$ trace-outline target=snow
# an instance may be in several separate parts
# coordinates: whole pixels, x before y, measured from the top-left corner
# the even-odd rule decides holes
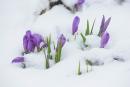
[[[85,44],[89,46],[91,48],[101,47],[100,46],[100,40],[102,39],[95,35],[88,35],[90,36],[86,36],[86,40]]]
[[[77,12],[74,14],[68,10],[62,5],[58,5],[53,7],[52,9],[48,9],[49,4],[48,0],[5,0],[0,0],[0,12],[1,10],[0,19],[0,41],[1,39],[0,48],[1,48],[0,53],[1,54],[0,59],[0,87],[44,87],[42,86],[51,87],[67,87],[71,86],[74,87],[87,87],[85,86],[94,87],[130,87],[130,82],[129,84],[130,77],[129,72],[130,74],[130,39],[129,41],[130,31],[129,26],[130,20],[130,16],[129,18],[130,12],[129,10],[130,6],[130,0],[125,0],[127,1],[120,5],[117,4],[116,0],[86,0],[82,10]],[[63,33],[66,36],[68,40],[62,50],[63,50],[62,55],[62,61],[56,64],[51,60],[51,67],[46,70],[45,67],[45,58],[43,52],[37,53],[37,52],[25,55],[27,68],[21,68],[19,64],[12,64],[11,62],[14,57],[20,56],[23,51],[22,41],[24,33],[29,29],[33,32],[39,33],[44,37],[51,35],[52,39],[56,43],[58,36]],[[99,48],[100,38],[95,36],[98,33],[100,24],[103,15],[107,16],[105,18],[112,17],[111,22],[107,30],[110,34],[110,38],[109,42],[105,48]],[[80,32],[84,32],[86,27],[86,22],[88,18],[91,26],[95,18],[96,20],[94,30],[94,36],[87,36],[87,44],[93,45],[88,49],[82,50]],[[81,18],[78,33],[76,41],[72,35],[72,21],[75,16],[79,16]],[[91,60],[95,64],[90,72],[86,73],[86,67],[85,60],[87,59]],[[80,60],[81,66],[82,75],[78,76],[77,74],[78,64]],[[75,0],[64,0],[67,6],[72,6],[74,2],[75,4]],[[37,14],[43,9],[47,9],[46,14],[39,15]],[[119,60],[114,60],[115,57]]]

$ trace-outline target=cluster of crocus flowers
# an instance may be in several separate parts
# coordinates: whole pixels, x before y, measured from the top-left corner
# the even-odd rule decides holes
[[[46,62],[46,68],[49,68],[50,67],[49,63],[49,59],[54,59],[55,63],[56,63],[60,62],[61,58],[62,49],[65,44],[67,39],[66,38],[63,34],[60,35],[57,41],[57,45],[56,48],[54,43],[54,50],[55,54],[53,56],[51,45],[52,45],[51,36],[47,37],[48,38],[44,41],[43,37],[39,34],[36,33],[32,34],[33,33],[29,30],[27,31],[26,32],[26,33],[23,38],[23,43],[24,53],[30,53],[35,51],[36,48],[38,53],[39,52],[42,50],[43,50],[45,56]],[[100,29],[98,35],[96,35],[96,37],[101,38],[100,44],[100,48],[104,48],[107,44],[110,38],[110,36],[108,32],[106,30],[111,20],[111,17],[106,20],[105,21],[105,17],[104,14],[101,22]],[[86,43],[87,38],[86,37],[90,36],[88,35],[93,35],[93,30],[95,22],[95,19],[91,28],[90,27],[89,21],[87,19],[87,27],[84,34],[82,33],[80,33],[81,37],[82,37],[84,46],[87,47],[89,46]],[[77,16],[75,16],[73,20],[72,27],[72,35],[75,36],[76,36],[77,30],[78,32],[78,27],[80,22],[80,18]],[[24,68],[26,67],[24,61],[25,63],[25,58],[23,57],[17,57],[12,60],[12,63],[22,63]],[[80,68],[80,65],[79,63],[79,67]],[[81,70],[79,69],[79,71]]]
[[[111,20],[111,17],[109,17],[106,21],[104,14],[101,22],[101,23],[99,32],[97,36],[99,36],[101,39],[100,44],[100,48],[104,48],[108,42],[110,37],[108,32],[106,31],[109,24]],[[95,23],[95,19],[94,21],[91,28],[90,27],[89,21],[87,19],[87,27],[85,33],[86,34],[80,33],[80,34],[83,41],[83,45],[86,47],[87,47],[89,46],[85,44],[86,40],[86,37],[89,35],[93,35],[93,30]],[[78,31],[78,27],[80,20],[81,19],[77,16],[76,16],[73,21],[72,28],[72,35],[76,35],[74,34]]]
[[[62,33],[58,39],[57,44],[55,57],[55,61],[56,63],[60,61],[61,59],[61,55],[62,49],[65,43],[66,43],[66,39],[64,35]]]
[[[35,34],[37,33],[33,34],[32,33],[29,29],[27,32],[26,30],[26,33],[23,38],[23,43],[24,53],[27,53],[25,54],[32,52],[34,52],[35,48],[37,48],[38,53],[41,49],[42,48],[47,46],[42,37],[40,34]],[[13,63],[20,63],[24,66],[21,67],[25,68],[26,67],[24,61],[25,63],[25,58],[23,57],[17,57],[13,59],[12,62]],[[42,41],[43,43],[41,47],[41,45]]]
[[[23,46],[26,54],[27,53],[34,52],[35,48],[37,48],[37,51],[40,52],[42,49],[45,56],[46,62],[46,68],[47,70],[50,66],[49,60],[51,59],[51,61],[54,57],[55,61],[54,59],[55,63],[56,63],[60,62],[61,58],[62,49],[66,42],[66,39],[64,35],[62,33],[60,36],[57,41],[57,46],[55,50],[54,48],[55,53],[53,56],[52,53],[51,53],[53,49],[51,47],[52,43],[51,36],[47,37],[45,41],[43,39],[41,35],[37,34],[32,34],[30,30],[26,31],[26,33],[23,38]],[[22,64],[23,66],[21,67],[25,68],[26,67],[25,62],[25,60],[24,55],[21,57],[17,57],[12,60],[12,63]],[[42,41],[43,43],[41,46]],[[39,50],[40,48],[40,51]]]
[[[72,35],[76,35],[74,34],[78,31],[78,27],[80,22],[80,18],[78,16],[74,17],[74,18],[72,26]]]
[[[34,52],[34,51],[36,47],[39,52],[40,48],[40,44],[44,41],[41,35],[37,34],[32,34],[30,30],[26,31],[26,33],[23,38],[23,46],[26,54],[27,53]]]
[[[81,7],[82,7],[85,2],[85,0],[77,0],[77,2],[74,6],[77,12]]]

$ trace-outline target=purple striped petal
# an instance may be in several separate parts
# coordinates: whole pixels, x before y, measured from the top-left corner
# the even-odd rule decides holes
[[[73,21],[72,30],[72,35],[73,35],[77,32],[79,23],[80,22],[80,18],[77,16],[76,16]]]
[[[17,57],[13,59],[12,62],[13,63],[20,63],[24,62],[24,57]]]
[[[108,42],[110,37],[109,35],[110,34],[106,32],[102,35],[101,40],[100,48],[104,48]]]

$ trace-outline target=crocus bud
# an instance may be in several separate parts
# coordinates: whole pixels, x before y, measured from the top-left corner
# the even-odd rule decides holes
[[[58,41],[57,45],[59,46],[60,43],[62,46],[63,47],[66,41],[66,39],[64,35],[62,33],[61,35],[58,39]]]
[[[55,57],[55,61],[56,63],[60,61],[61,59],[62,48],[64,45],[66,41],[66,39],[64,35],[62,33],[61,36],[58,38],[56,51]]]
[[[23,45],[25,52],[30,53],[28,52],[33,52],[35,48],[35,44],[33,42],[32,35],[30,30],[28,30],[24,36],[23,39]]]
[[[105,17],[104,14],[101,22],[100,29],[98,36],[102,36],[103,34],[106,30],[111,20],[111,17],[110,17],[106,20],[105,21]]]
[[[85,0],[78,0],[76,4],[75,5],[75,9],[78,10],[80,9],[85,2]]]
[[[77,32],[79,23],[80,22],[80,18],[77,16],[76,16],[73,21],[72,30],[72,35],[73,35]]]
[[[101,40],[100,48],[104,48],[108,42],[110,37],[109,35],[110,34],[106,32],[102,35]]]
[[[24,61],[24,57],[17,57],[13,59],[12,62],[13,63],[23,63]]]

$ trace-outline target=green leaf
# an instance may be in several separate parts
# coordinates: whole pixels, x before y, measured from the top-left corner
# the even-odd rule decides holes
[[[60,62],[61,58],[62,47],[62,43],[59,43],[59,44],[56,50],[55,59],[55,63],[56,63]]]
[[[87,28],[85,34],[85,36],[89,35],[89,21],[87,19]]]
[[[55,63],[59,62],[58,61],[58,53],[56,51],[55,58]]]
[[[43,50],[45,58],[47,58],[46,51],[44,47]]]
[[[87,72],[92,71],[92,65],[93,65],[92,61],[91,61],[87,59],[86,61],[87,71]],[[89,66],[91,66],[91,70],[90,71]]]
[[[82,74],[80,68],[80,60],[79,62],[78,69],[78,73],[76,74],[81,75]]]
[[[92,26],[90,34],[91,36],[93,33],[93,29],[95,24],[95,20],[97,19],[95,19]]]
[[[47,36],[47,44],[48,48],[47,51],[47,55],[50,59],[51,57],[51,34],[48,38]]]
[[[55,42],[53,40],[53,44],[54,50],[56,49]]]
[[[62,47],[62,43],[60,43],[58,49],[58,63],[60,61],[61,57],[61,53]]]
[[[92,62],[91,61],[87,59],[86,62],[86,64],[92,66]]]
[[[49,63],[49,59],[47,57],[45,63],[47,64],[45,66],[47,70],[50,66]]]
[[[80,34],[84,43],[86,42],[86,40],[85,36],[81,33]]]

